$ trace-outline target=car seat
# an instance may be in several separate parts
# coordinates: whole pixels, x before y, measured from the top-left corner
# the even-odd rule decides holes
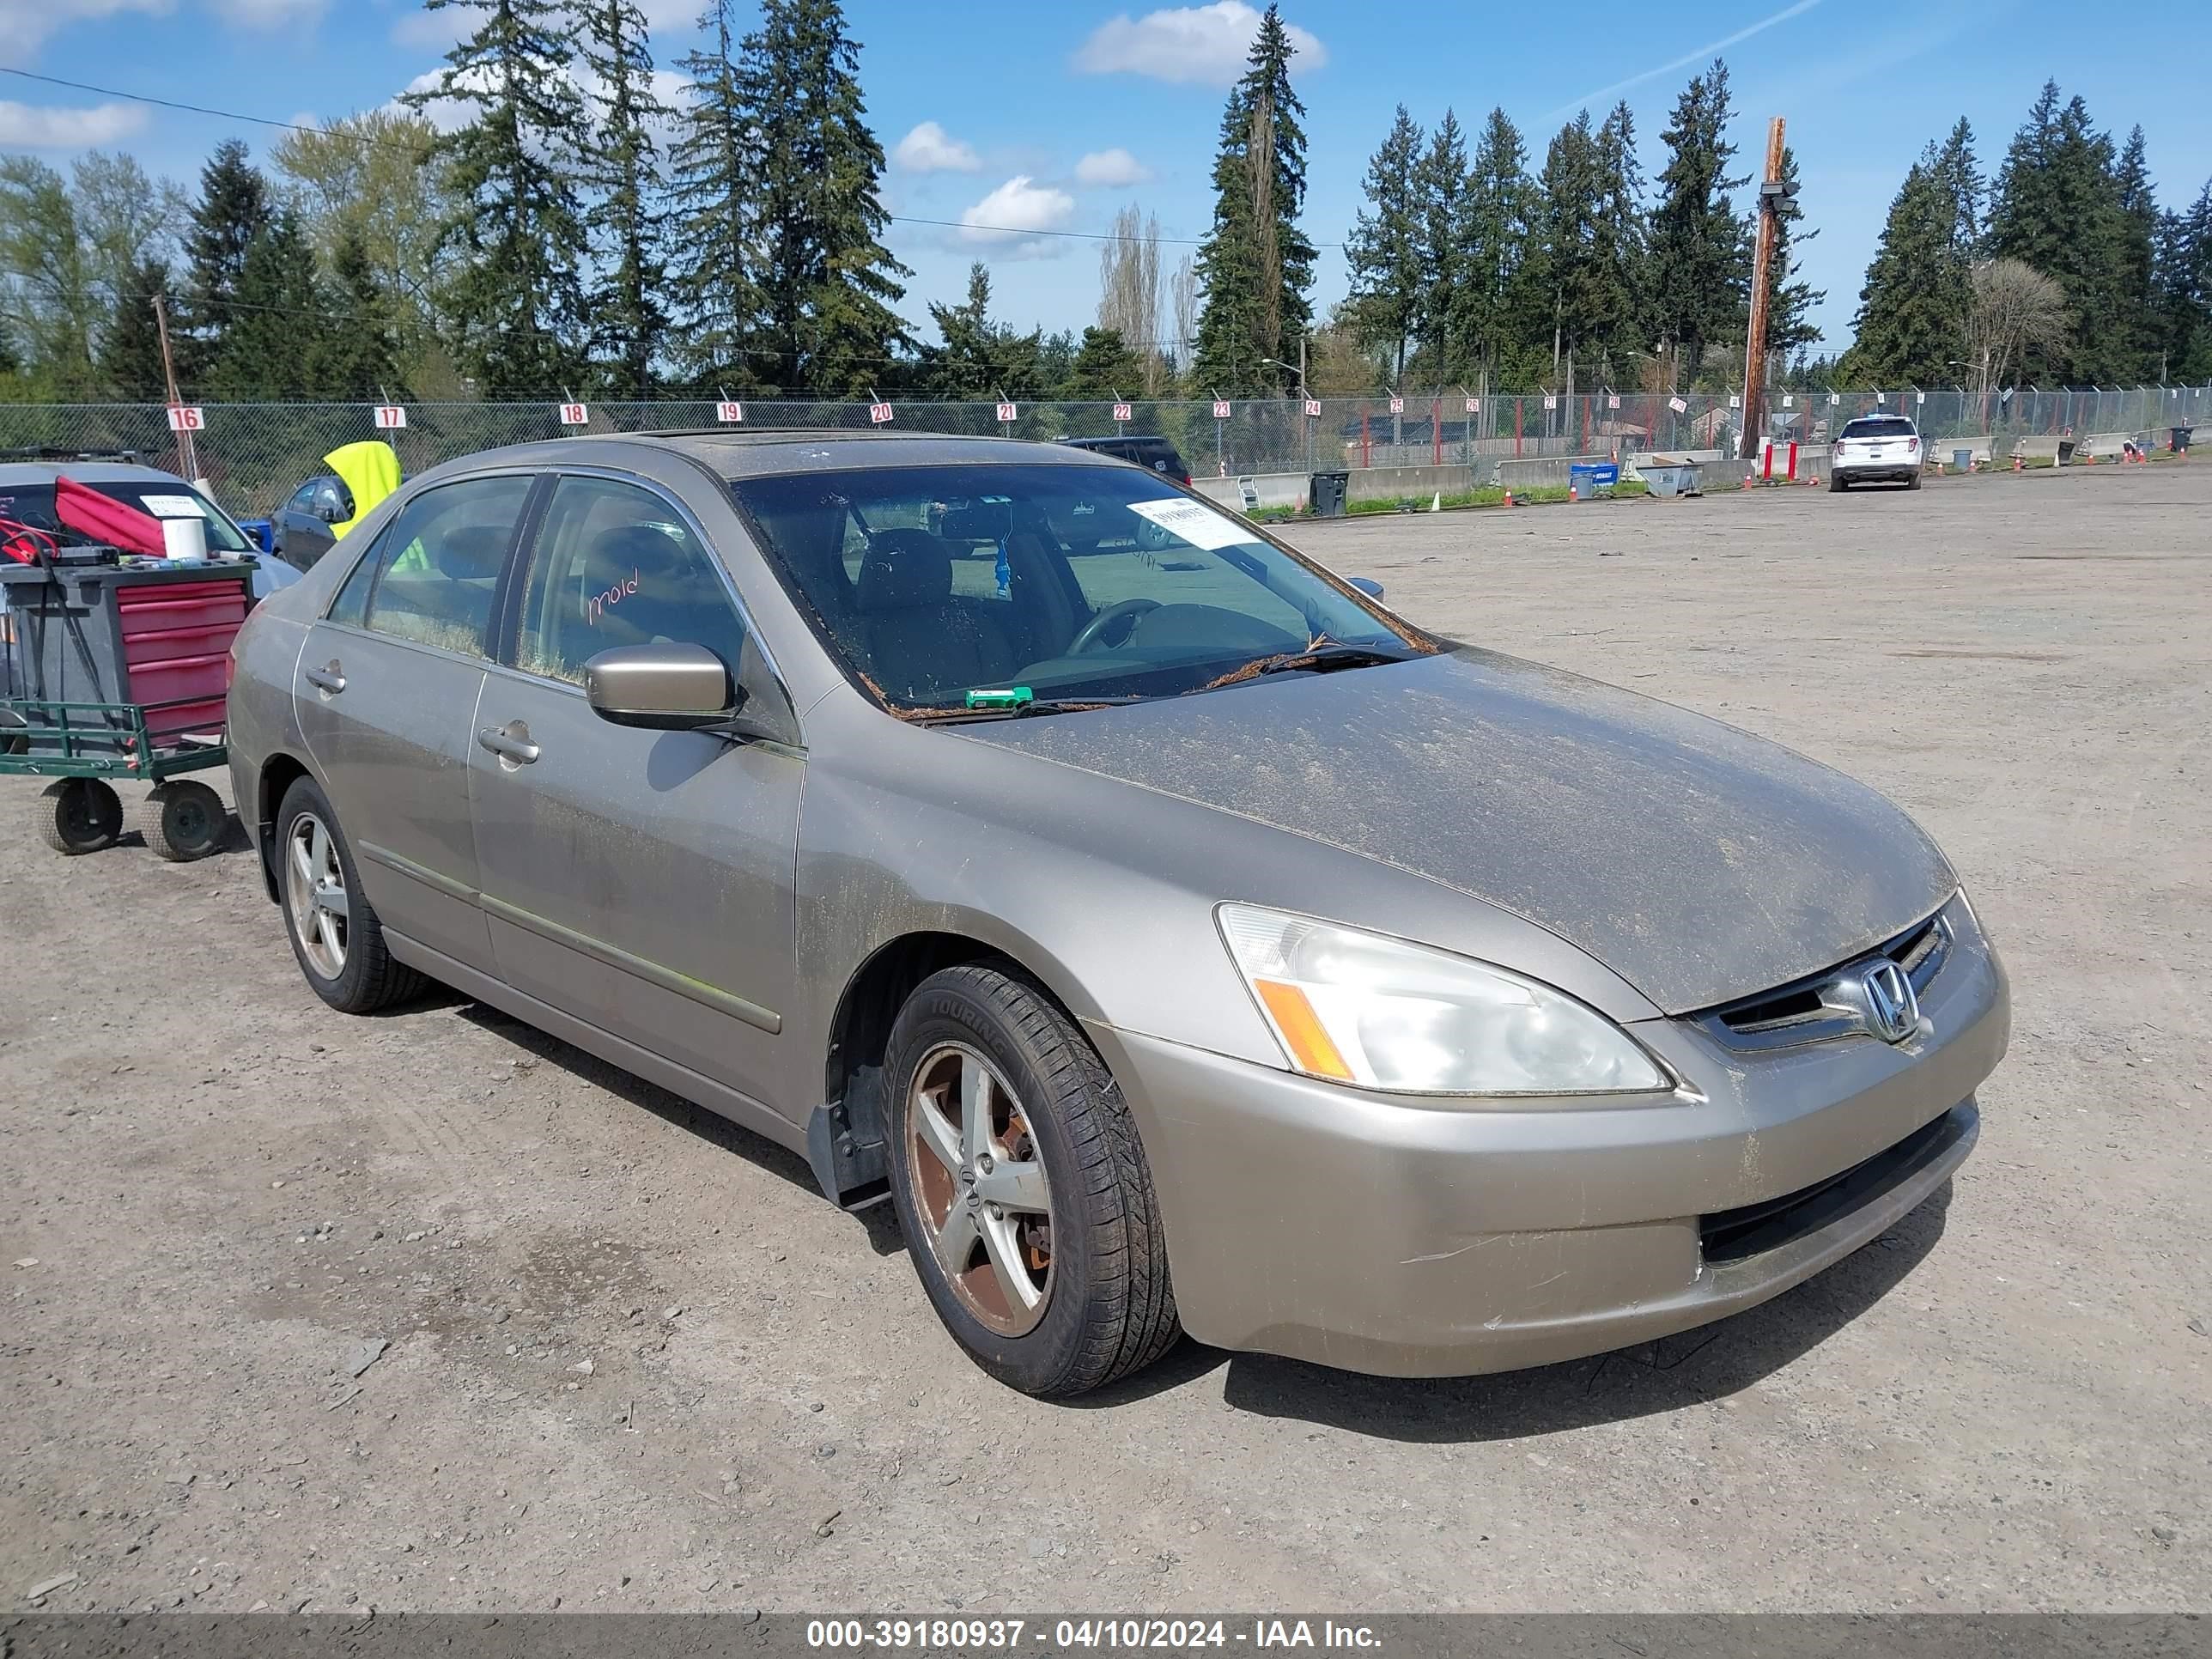
[[[941,540],[920,529],[898,528],[878,531],[870,538],[856,584],[855,597],[873,676],[886,690],[900,697],[932,698],[945,690],[1002,684],[1016,666],[1016,653],[1001,623],[979,603],[969,606],[953,599],[951,554]]]

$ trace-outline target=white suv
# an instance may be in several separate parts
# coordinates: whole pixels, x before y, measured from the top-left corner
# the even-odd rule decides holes
[[[1879,414],[1848,421],[1834,442],[1831,459],[1830,490],[1839,493],[1854,483],[1879,481],[1903,483],[1908,489],[1917,489],[1921,485],[1922,442],[1914,422],[1903,415]]]

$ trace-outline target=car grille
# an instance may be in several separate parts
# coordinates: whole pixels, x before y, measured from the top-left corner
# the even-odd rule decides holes
[[[1956,1107],[1882,1152],[1825,1180],[1774,1199],[1701,1217],[1698,1227],[1704,1259],[1708,1265],[1724,1265],[1774,1250],[1816,1231],[1869,1202],[1899,1182],[1967,1132],[1966,1114]]]
[[[1940,971],[1954,943],[1950,924],[1940,910],[1872,952],[1838,967],[1722,1006],[1692,1018],[1727,1047],[1747,1050],[1776,1048],[1856,1034],[1866,1029],[1856,1014],[1825,994],[1827,987],[1881,956],[1887,956],[1904,969],[1917,995],[1923,994]]]

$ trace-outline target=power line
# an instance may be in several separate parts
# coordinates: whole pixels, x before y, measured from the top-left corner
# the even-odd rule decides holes
[[[0,65],[0,73],[82,93],[283,131],[321,137],[346,136],[330,129],[167,99],[55,76],[8,65]],[[893,214],[886,216],[890,222],[1024,238],[1052,238],[1107,242],[1122,240],[1115,234],[1064,229],[1006,226]],[[1204,246],[1206,238],[1158,237],[1162,245],[1195,247]],[[359,143],[414,153],[413,149],[363,137]],[[1316,249],[1340,249],[1344,245],[1340,242],[1311,242]]]

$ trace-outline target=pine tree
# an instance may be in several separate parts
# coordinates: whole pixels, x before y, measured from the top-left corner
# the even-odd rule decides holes
[[[155,307],[156,298],[167,295],[170,273],[166,260],[147,258],[133,267],[119,294],[114,314],[102,335],[96,364],[107,395],[125,402],[166,402],[166,378]]]
[[[761,27],[741,43],[735,76],[738,104],[752,135],[758,172],[749,192],[762,246],[757,268],[763,292],[762,339],[773,359],[763,366],[783,385],[830,395],[858,395],[883,376],[892,354],[913,344],[894,307],[904,292],[897,279],[912,274],[878,240],[890,220],[878,192],[886,158],[869,125],[857,74],[860,46],[848,34],[837,0],[763,0]]]
[[[988,267],[979,261],[971,264],[966,301],[957,307],[933,302],[927,309],[943,339],[942,346],[924,348],[919,367],[921,384],[934,397],[957,401],[984,401],[1003,395],[1016,399],[1039,395],[1046,390],[1047,380],[1039,365],[1042,342],[1037,331],[1024,334],[993,322],[989,315],[991,286]]]
[[[2161,381],[2197,384],[2212,380],[2212,181],[2208,181],[2187,212],[2169,212],[2161,216],[2156,278]]]
[[[1644,175],[1638,155],[1634,118],[1626,100],[1618,103],[1600,130],[1597,141],[1601,199],[1597,222],[1600,256],[1617,274],[1617,316],[1612,342],[1622,356],[1615,364],[1616,374],[1625,368],[1649,337],[1652,309],[1652,281]]]
[[[1073,398],[1099,399],[1128,394],[1128,388],[1140,380],[1146,369],[1143,357],[1126,343],[1118,330],[1095,325],[1085,328],[1063,383],[1055,389],[1055,394]]]
[[[332,319],[318,375],[319,396],[333,399],[384,402],[407,393],[401,363],[402,310],[371,259],[364,237],[353,227],[342,228],[331,257],[328,290]]]
[[[1892,205],[1860,295],[1861,306],[1854,322],[1856,341],[1838,370],[1848,378],[1879,386],[1951,383],[1957,379],[1954,365],[1965,349],[1964,328],[1970,299],[1966,254],[1958,246],[1959,209],[1954,179],[1945,178],[1944,153],[1931,143],[1911,168]]]
[[[2015,258],[2061,283],[2075,319],[2072,343],[2064,352],[2030,359],[2029,374],[2090,382],[2125,377],[2134,320],[2120,314],[2125,228],[2111,139],[2095,131],[2086,106],[2078,95],[2061,106],[2057,84],[2048,81],[2008,151],[1995,183],[1987,240],[1991,257]]]
[[[305,400],[327,395],[319,374],[329,356],[335,325],[328,296],[320,282],[313,252],[298,215],[288,208],[276,210],[246,249],[234,290],[228,300],[233,319],[204,376],[210,392],[217,400],[234,403]]]
[[[1459,293],[1468,276],[1460,264],[1458,243],[1461,228],[1468,210],[1468,167],[1464,138],[1453,112],[1448,107],[1419,165],[1416,182],[1419,209],[1419,247],[1422,301],[1417,324],[1433,351],[1439,376],[1449,380],[1465,372],[1465,352],[1453,329],[1453,321],[1464,309]]]
[[[442,100],[471,109],[474,118],[438,142],[457,199],[445,240],[459,258],[443,293],[444,309],[460,332],[460,356],[487,398],[542,397],[573,387],[581,377],[588,330],[581,275],[590,254],[578,189],[579,144],[586,129],[582,99],[570,74],[572,21],[561,0],[424,0],[428,10],[463,4],[483,15],[475,29],[450,50],[436,86],[403,99],[417,110]]]
[[[731,18],[737,0],[712,0],[700,21],[708,43],[678,62],[689,84],[670,151],[671,245],[677,255],[672,286],[678,357],[689,379],[702,388],[750,390],[760,383],[747,352],[764,303],[757,272],[759,205],[754,196],[757,150],[733,55],[737,38]]]
[[[1529,242],[1536,204],[1522,137],[1502,108],[1492,108],[1476,143],[1455,245],[1462,276],[1448,330],[1475,374],[1503,372],[1527,312]]]
[[[1306,186],[1306,140],[1300,123],[1305,111],[1291,84],[1288,68],[1295,52],[1276,4],[1269,4],[1249,51],[1246,73],[1231,90],[1225,106],[1213,179],[1216,200],[1212,224],[1197,260],[1206,298],[1199,325],[1193,375],[1199,386],[1232,396],[1246,393],[1280,395],[1287,372],[1263,360],[1295,361],[1297,343],[1311,325],[1310,298],[1315,249],[1298,226]]]
[[[240,289],[249,250],[272,219],[270,195],[264,177],[249,162],[244,141],[228,138],[219,144],[202,170],[200,198],[191,210],[191,225],[185,239],[186,267],[180,329],[173,342],[181,377],[197,380],[206,376],[228,352],[240,316],[232,303]]]
[[[667,329],[664,241],[666,216],[660,202],[659,155],[650,128],[673,114],[654,93],[645,19],[633,0],[589,0],[581,57],[593,80],[597,116],[590,179],[597,196],[585,218],[601,276],[588,298],[601,383],[629,397],[647,396],[653,389]]]
[[[1408,343],[1417,331],[1425,308],[1425,242],[1426,224],[1422,191],[1423,134],[1401,103],[1389,132],[1371,160],[1364,182],[1366,205],[1358,210],[1345,251],[1356,319],[1370,341],[1394,348],[1394,385],[1402,382]]]
[[[1557,385],[1562,359],[1571,360],[1579,348],[1601,341],[1613,320],[1613,285],[1619,274],[1603,264],[1597,243],[1601,190],[1595,137],[1586,109],[1553,137],[1540,179],[1542,190],[1540,228],[1533,247],[1549,305],[1548,338],[1553,368],[1548,384]]]
[[[1651,224],[1656,319],[1663,335],[1679,345],[1693,379],[1710,344],[1732,343],[1745,326],[1750,261],[1746,226],[1729,197],[1748,179],[1727,174],[1736,149],[1724,137],[1732,114],[1725,64],[1717,58],[1704,75],[1693,78],[1680,95],[1662,137],[1670,157],[1660,177],[1662,196]]]
[[[2139,125],[2133,127],[2119,156],[2115,173],[2118,216],[2117,262],[2112,273],[2113,349],[2129,379],[2147,380],[2158,372],[2160,340],[2155,307],[2154,270],[2160,219],[2148,170],[2143,131]]]

